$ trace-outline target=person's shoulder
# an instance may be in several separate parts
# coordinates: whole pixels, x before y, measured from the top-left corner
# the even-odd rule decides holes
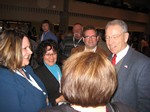
[[[28,74],[29,73],[31,76],[35,77],[36,76],[35,72],[31,66],[29,65],[28,65],[25,67],[24,68]]]
[[[128,53],[132,55],[132,59],[133,58],[138,61],[144,61],[142,62],[146,61],[150,62],[150,58],[146,56],[138,51],[134,50],[136,49],[130,48]]]
[[[137,112],[135,110],[128,106],[120,102],[112,102],[114,103],[110,103],[106,106],[108,107],[110,112],[115,112],[113,111],[118,112]]]
[[[4,67],[0,67],[0,76],[4,76],[2,75],[8,76],[13,74],[14,72],[9,69]]]
[[[24,67],[25,69],[25,70],[29,71],[33,71],[32,67],[29,65],[28,65]]]
[[[4,67],[0,67],[0,72],[8,72],[10,70],[8,68]]]
[[[96,52],[98,53],[102,53],[106,56],[110,56],[109,55],[105,50],[100,47],[97,46]]]
[[[84,51],[84,47],[86,46],[78,46],[74,48],[72,48],[71,53],[72,54]]]
[[[74,48],[72,49],[74,50],[84,50],[85,46],[78,46]]]
[[[43,69],[47,66],[43,65],[38,66],[36,69],[33,70],[36,72],[43,72]]]
[[[99,51],[103,50],[101,47],[97,46],[97,50],[101,50]]]
[[[136,112],[134,109],[122,103],[118,102],[114,102],[113,104],[117,105],[120,111],[121,112]]]
[[[7,68],[0,67],[0,83],[7,82],[14,82],[14,79],[16,75],[14,72]]]
[[[47,34],[53,35],[55,34],[50,31],[48,31]]]
[[[54,39],[57,39],[57,36],[52,32],[50,31],[46,33],[45,37],[50,38],[51,36],[51,40],[53,38]],[[55,40],[55,41],[56,41],[57,40]]]
[[[42,65],[38,66],[35,70],[38,70],[42,68],[44,66]]]

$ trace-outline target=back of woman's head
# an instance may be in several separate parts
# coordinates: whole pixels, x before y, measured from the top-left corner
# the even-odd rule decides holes
[[[5,32],[4,30],[0,36],[0,66],[2,66],[8,68],[12,70],[15,70],[21,67],[22,63],[22,42],[23,38],[25,35],[24,33],[20,31],[19,33],[19,31],[11,30],[5,30]]]
[[[62,82],[61,81],[62,87],[62,93],[67,101],[68,101],[72,104],[79,105],[85,107],[91,106],[94,107],[104,105],[106,105],[109,101],[115,90],[117,85],[117,81],[114,67],[113,66],[109,60],[102,54],[95,53],[91,52],[80,52],[82,53],[78,53],[74,54],[66,60],[63,67],[63,71]]]

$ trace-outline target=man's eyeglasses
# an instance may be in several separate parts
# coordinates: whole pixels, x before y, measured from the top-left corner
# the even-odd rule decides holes
[[[121,36],[124,32],[122,32],[122,33],[110,36],[105,36],[106,41],[107,40],[112,39],[116,39]]]
[[[91,35],[93,36],[84,36],[84,38],[96,38],[98,36],[95,35]]]

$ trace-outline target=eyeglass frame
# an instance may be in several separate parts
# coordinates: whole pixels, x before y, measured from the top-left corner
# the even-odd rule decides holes
[[[53,53],[46,53],[43,55],[50,56],[54,56],[55,55],[56,57],[57,53],[57,52]]]
[[[97,35],[94,35],[90,36],[83,36],[83,37],[88,39],[91,38],[93,39],[99,37]]]
[[[123,33],[127,33],[125,32],[120,32],[122,33],[110,36],[105,36],[105,40],[116,39],[122,35]]]

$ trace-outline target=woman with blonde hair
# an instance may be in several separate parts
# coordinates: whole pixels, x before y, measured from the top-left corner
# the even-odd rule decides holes
[[[46,107],[47,105],[47,93],[43,83],[41,81],[34,73],[32,69],[29,65],[30,59],[32,53],[29,40],[27,36],[23,32],[19,31],[11,30],[5,30],[0,36],[0,112],[37,112],[41,109]]]

